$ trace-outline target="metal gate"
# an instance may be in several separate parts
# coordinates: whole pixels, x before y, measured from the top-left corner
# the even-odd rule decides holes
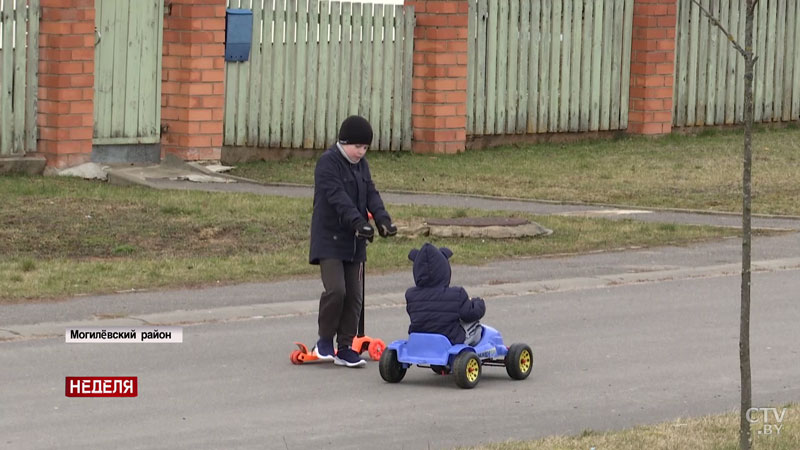
[[[160,138],[161,65],[163,26],[163,0],[95,0],[96,26],[94,104],[94,126],[93,141],[94,145],[147,144],[159,143]]]

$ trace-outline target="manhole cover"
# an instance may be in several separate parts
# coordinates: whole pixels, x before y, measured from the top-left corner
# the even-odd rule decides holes
[[[428,219],[426,224],[433,226],[456,226],[477,227],[500,226],[516,226],[525,225],[530,223],[527,219],[521,218],[495,217],[464,217],[461,218]]]

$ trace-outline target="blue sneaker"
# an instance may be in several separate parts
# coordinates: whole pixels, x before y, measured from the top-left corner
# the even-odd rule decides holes
[[[362,367],[366,366],[366,361],[359,356],[356,352],[349,347],[344,348],[340,348],[337,353],[334,360],[334,364],[339,365],[345,366],[353,368]]]
[[[333,338],[320,338],[315,346],[311,352],[321,361],[335,361],[335,354],[333,346]]]

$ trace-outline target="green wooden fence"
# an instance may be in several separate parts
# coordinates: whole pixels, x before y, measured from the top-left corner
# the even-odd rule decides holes
[[[94,108],[93,145],[123,144],[152,144],[160,142],[162,48],[164,0],[95,0],[95,23],[97,31],[95,49],[94,82]]]
[[[270,148],[323,148],[335,142],[338,126],[350,114],[360,114],[371,122],[375,136],[372,148],[382,150],[411,150],[411,89],[414,13],[413,7],[377,4],[317,1],[233,0],[229,0],[229,7],[253,9],[253,44],[248,62],[226,62],[224,145]]]
[[[703,16],[699,8],[689,0],[679,0],[676,51],[673,124],[677,126],[697,126],[742,123],[744,114],[744,61],[722,33]],[[798,120],[800,116],[800,0],[760,0],[757,5],[754,27],[754,50],[757,57],[754,82],[754,121],[761,122]],[[719,19],[723,26],[744,46],[745,10],[746,0],[701,0],[701,4]]]
[[[627,129],[633,6],[633,0],[469,0],[467,119],[467,133],[473,135],[513,134]]]
[[[40,13],[39,0],[28,0],[27,5],[25,1],[17,0],[15,9],[13,0],[5,0],[1,9],[0,33],[2,37],[0,51],[0,156],[22,155],[27,151],[36,151],[36,107],[38,83],[37,73],[38,67],[38,57],[39,21]]]

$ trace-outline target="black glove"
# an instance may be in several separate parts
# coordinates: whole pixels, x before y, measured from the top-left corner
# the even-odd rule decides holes
[[[372,242],[374,238],[374,230],[372,226],[368,222],[364,221],[359,223],[356,228],[355,232],[357,239],[364,239]]]
[[[378,231],[381,237],[385,238],[389,236],[393,236],[397,234],[397,228],[394,224],[389,221],[382,220],[377,222]]]

